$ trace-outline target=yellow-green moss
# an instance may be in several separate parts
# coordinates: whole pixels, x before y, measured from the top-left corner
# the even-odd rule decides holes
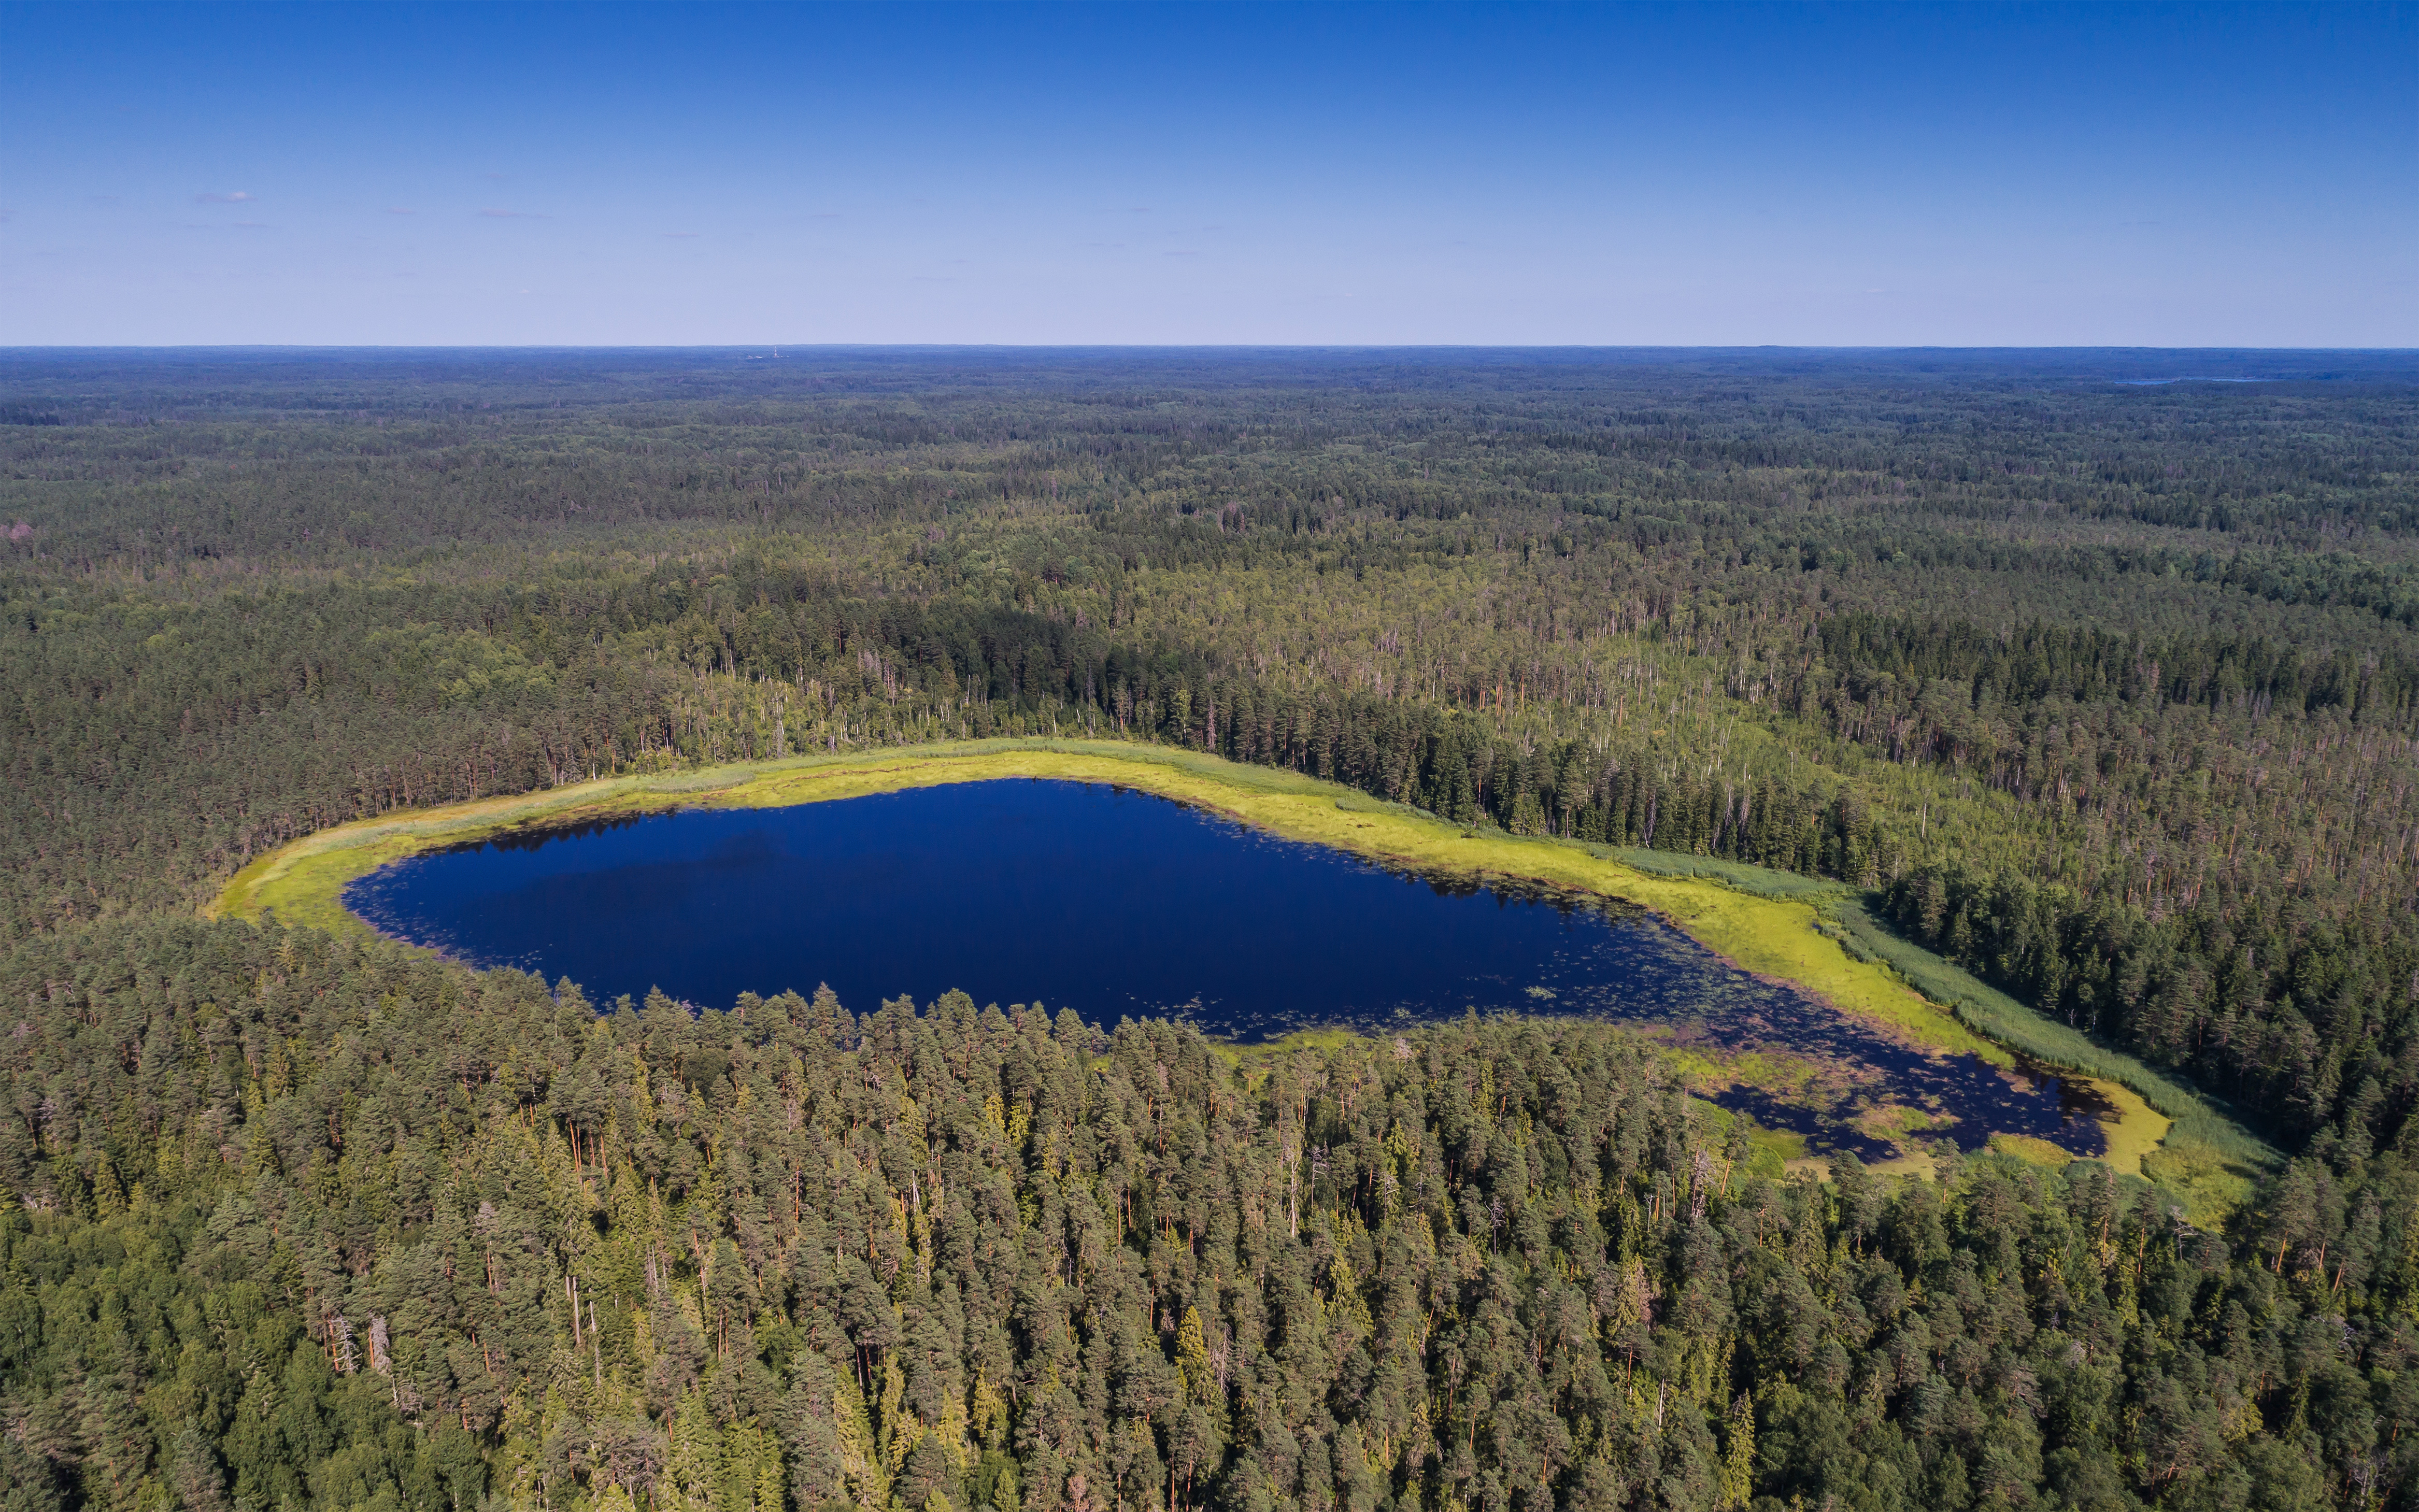
[[[2061,1170],[2077,1159],[2072,1153],[2044,1139],[2018,1134],[1994,1133],[1989,1138],[1989,1147],[1994,1152],[2012,1156],[2034,1165]]]
[[[2113,1169],[2125,1174],[2142,1174],[2145,1155],[2160,1147],[2171,1131],[2172,1121],[2152,1108],[2136,1092],[2117,1083],[2082,1078],[2116,1109],[2115,1118],[2102,1118],[2101,1125],[2106,1148],[2100,1158]]]
[[[2255,1166],[2231,1157],[2212,1145],[2187,1135],[2180,1135],[2143,1152],[2139,1160],[2139,1173],[2183,1209],[2187,1220],[2199,1227],[2215,1228],[2248,1198],[2260,1174]]]
[[[1751,1173],[1776,1178],[1783,1174],[1791,1163],[1805,1160],[1808,1153],[1807,1140],[1803,1134],[1789,1131],[1769,1130],[1758,1127],[1750,1131],[1749,1141],[1756,1153],[1749,1163]]]

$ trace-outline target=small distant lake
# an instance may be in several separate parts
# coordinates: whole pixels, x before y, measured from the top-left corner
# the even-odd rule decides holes
[[[1762,1051],[1794,1068],[1791,1090],[1736,1088],[1715,1099],[1812,1140],[1877,1158],[1891,1148],[1850,1120],[1880,1101],[1925,1108],[1957,1120],[1942,1132],[1971,1149],[1995,1130],[2046,1137],[2080,1155],[2100,1152],[2099,1105],[2054,1074],[2014,1079],[1975,1058],[1923,1057],[1795,987],[1744,973],[1645,911],[1606,900],[1394,871],[1323,847],[1281,840],[1202,810],[1130,790],[1068,781],[999,779],[768,810],[691,810],[506,836],[406,857],[352,883],[344,902],[378,930],[483,966],[511,965],[578,982],[599,1004],[655,989],[694,1004],[729,1007],[742,992],[809,994],[824,982],[859,1013],[903,994],[922,1005],[956,988],[978,1001],[1071,1007],[1095,1024],[1167,1014],[1247,1043],[1326,1025],[1384,1032],[1471,1011],[1576,1014],[1621,1021],[1709,1052]]]

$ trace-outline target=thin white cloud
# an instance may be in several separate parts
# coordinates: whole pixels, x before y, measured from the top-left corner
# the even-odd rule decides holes
[[[247,192],[238,191],[224,193],[205,193],[194,195],[194,202],[201,204],[224,204],[231,205],[254,202],[254,196]]]

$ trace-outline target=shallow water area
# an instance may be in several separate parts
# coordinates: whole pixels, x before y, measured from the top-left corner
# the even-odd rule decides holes
[[[921,1003],[960,988],[980,1002],[1027,1001],[1074,1009],[1095,1023],[1168,1013],[1244,1043],[1334,1025],[1378,1033],[1473,1011],[1575,1014],[1630,1023],[1680,1049],[1704,1094],[1765,1124],[1872,1159],[1901,1152],[1909,1136],[1979,1148],[1992,1132],[2031,1134],[2085,1156],[2103,1149],[2098,1109],[2056,1075],[2012,1077],[1975,1057],[1933,1057],[1794,987],[1742,972],[1642,909],[1509,882],[1405,873],[1325,847],[1278,839],[1205,810],[1104,783],[1023,779],[973,782],[774,809],[689,810],[505,835],[403,858],[352,883],[344,902],[377,929],[481,965],[513,965],[579,982],[599,1002],[658,988],[674,998],[712,1005],[827,982],[854,1011],[902,994]]]

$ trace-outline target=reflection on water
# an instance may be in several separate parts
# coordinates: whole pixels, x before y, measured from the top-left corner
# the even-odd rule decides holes
[[[2012,1077],[1974,1057],[1924,1056],[1795,988],[1742,972],[1637,907],[1524,886],[1394,872],[1323,847],[1278,840],[1203,811],[1131,791],[1077,782],[1022,780],[972,783],[774,810],[704,810],[632,817],[516,834],[403,859],[352,884],[345,902],[379,929],[484,965],[512,964],[578,981],[598,999],[659,988],[677,999],[714,1004],[828,982],[854,1010],[902,994],[924,1003],[955,987],[981,1001],[1037,1001],[1102,1022],[1169,1012],[1247,1043],[1338,1024],[1376,1033],[1472,1011],[1582,1014],[1640,1026],[1716,1068],[1702,1075],[1714,1100],[1826,1147],[1887,1156],[1892,1118],[1974,1149],[1993,1131],[2033,1134],[2082,1155],[2103,1148],[2095,1109],[2057,1076]]]

